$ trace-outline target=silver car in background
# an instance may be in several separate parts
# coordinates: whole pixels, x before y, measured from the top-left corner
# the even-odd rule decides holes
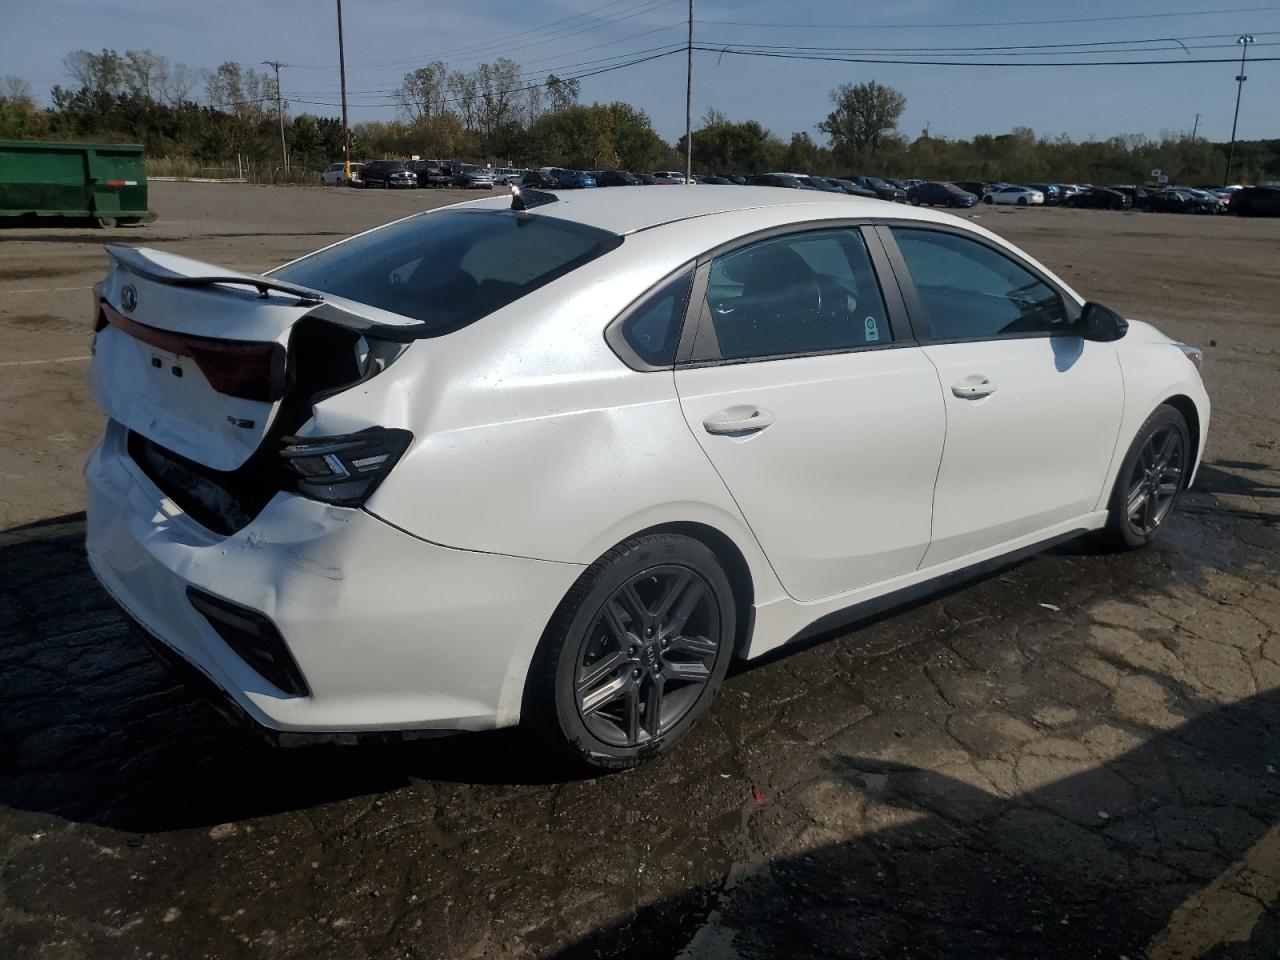
[[[492,170],[473,164],[461,164],[456,168],[453,179],[453,186],[469,189],[484,189],[493,190],[495,183],[495,178]]]

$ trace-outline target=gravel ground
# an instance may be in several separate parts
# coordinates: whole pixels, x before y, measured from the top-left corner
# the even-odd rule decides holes
[[[577,781],[546,765],[517,732],[359,749],[276,750],[219,719],[151,659],[84,566],[80,465],[101,424],[84,386],[91,285],[105,267],[101,242],[145,243],[238,268],[263,269],[357,230],[460,195],[155,183],[156,224],[121,230],[0,229],[0,743],[0,956],[43,958],[683,957],[687,960],[789,957],[1239,958],[1280,954],[1280,349],[1280,222],[1059,210],[980,210],[972,215],[1044,261],[1081,291],[1205,348],[1214,416],[1201,479],[1158,547],[1117,557],[1077,542],[872,622],[735,671],[700,727],[674,756],[622,775]]]

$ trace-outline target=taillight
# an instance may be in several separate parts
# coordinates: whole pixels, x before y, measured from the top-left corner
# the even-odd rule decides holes
[[[281,458],[299,476],[298,489],[304,496],[334,504],[352,506],[360,505],[372,494],[406,450],[413,436],[407,430],[373,427],[354,434],[323,437],[284,436]]]

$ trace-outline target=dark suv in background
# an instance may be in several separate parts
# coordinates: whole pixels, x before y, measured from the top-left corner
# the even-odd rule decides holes
[[[415,188],[419,185],[417,176],[403,161],[383,160],[367,162],[362,172],[362,181],[365,188],[377,187],[386,188]]]
[[[975,194],[962,190],[953,183],[928,181],[914,186],[907,191],[909,201],[914,205],[922,205],[969,208],[978,204],[978,198]]]
[[[854,175],[842,178],[865,190],[870,190],[880,199],[898,202],[906,202],[908,198],[906,191],[889,183],[878,177]]]

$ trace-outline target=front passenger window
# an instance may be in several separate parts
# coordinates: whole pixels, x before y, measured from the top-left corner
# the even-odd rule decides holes
[[[806,232],[768,240],[725,254],[712,262],[708,280],[707,301],[719,359],[745,359],[841,351],[885,344],[892,339],[879,286],[861,232],[851,229]],[[704,352],[701,332],[695,354]]]
[[[978,241],[947,232],[926,229],[894,227],[892,231],[926,313],[932,337],[939,340],[983,339],[1001,336],[1066,332],[1070,329],[1059,294],[1043,280],[1007,256]]]

